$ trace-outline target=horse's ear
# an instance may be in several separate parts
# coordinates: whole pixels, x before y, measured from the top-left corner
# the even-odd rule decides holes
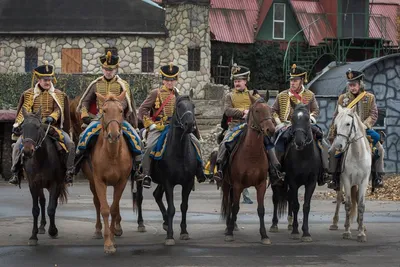
[[[36,113],[35,116],[36,117],[40,120],[41,120],[42,109],[40,106],[39,109]]]
[[[356,106],[354,106],[350,109],[351,113],[356,113]]]
[[[269,90],[267,90],[265,94],[264,99],[267,103],[268,102],[270,97]]]
[[[291,106],[293,110],[295,109],[296,105],[293,101],[289,101]]]
[[[191,88],[189,94],[190,100],[192,100],[194,95],[194,91],[193,88]]]
[[[122,102],[125,98],[126,96],[126,91],[122,91],[121,93],[117,98],[118,100]]]
[[[339,113],[343,112],[343,108],[339,103],[338,107],[338,111]]]
[[[257,99],[249,93],[249,97],[251,101],[252,106],[256,101]]]
[[[28,116],[28,113],[26,109],[24,108],[26,107],[22,107],[22,113],[24,118]]]
[[[97,99],[101,100],[100,101],[100,102],[104,102],[106,98],[102,95],[96,92],[95,94],[96,94]]]

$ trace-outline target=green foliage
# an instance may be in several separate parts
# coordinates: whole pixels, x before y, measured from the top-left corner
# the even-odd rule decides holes
[[[249,67],[251,71],[249,87],[254,89],[269,90],[281,90],[286,88],[282,67],[284,55],[284,50],[279,49],[279,44],[272,43],[258,42],[252,44],[246,45],[212,42],[212,65],[216,66],[222,56],[222,65],[231,66],[232,62]]]
[[[1,86],[0,91],[0,109],[16,108],[17,105],[22,92],[31,87],[32,77],[31,73],[14,73],[10,74],[0,74],[0,82]],[[83,92],[91,82],[100,75],[88,74],[59,74],[55,77],[57,78],[56,88],[66,92],[71,99],[83,93]],[[144,100],[151,89],[157,78],[151,75],[124,74],[120,74],[120,77],[128,82],[132,93],[133,93],[136,105],[140,105]]]

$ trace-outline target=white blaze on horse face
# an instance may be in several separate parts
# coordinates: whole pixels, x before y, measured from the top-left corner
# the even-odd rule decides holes
[[[301,119],[304,114],[304,113],[300,111],[300,112],[297,113],[297,118],[300,119]]]

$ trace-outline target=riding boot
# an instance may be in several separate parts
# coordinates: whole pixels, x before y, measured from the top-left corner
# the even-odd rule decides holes
[[[285,172],[282,172],[282,168],[276,156],[275,151],[272,147],[271,149],[267,150],[267,153],[269,161],[269,174],[271,182],[271,185],[283,185],[285,176]]]
[[[206,177],[203,170],[202,164],[199,161],[198,164],[196,172],[196,176],[198,183],[201,183],[205,181],[206,179]]]
[[[318,185],[321,186],[322,186],[328,182],[329,182],[333,179],[330,177],[329,170],[329,156],[328,152],[330,145],[322,138],[318,140],[322,141],[321,142],[322,147],[321,150],[321,157],[322,169],[322,173],[318,178]]]
[[[13,172],[11,177],[8,182],[9,183],[14,185],[18,185],[19,183],[19,173],[17,172],[15,173]]]
[[[383,183],[382,178],[384,174],[385,173],[381,173],[374,171],[373,170],[372,177],[372,186],[375,188],[382,188],[384,184]]]
[[[87,151],[77,150],[77,154],[76,152],[74,159],[75,162],[74,167],[74,171],[73,175],[77,175],[79,172],[81,168],[81,166],[84,161],[84,159],[86,154],[85,152]]]
[[[67,155],[66,166],[67,169],[65,179],[65,183],[68,184],[72,184],[73,182],[73,177],[75,173],[74,160],[75,162],[75,147],[74,143],[70,142],[72,143],[67,144],[68,151]]]
[[[337,191],[341,190],[340,189],[340,183],[341,163],[341,156],[336,156],[336,151],[335,149],[331,149],[327,152],[329,153],[328,158],[329,159],[328,170],[330,181],[328,184],[328,188]]]

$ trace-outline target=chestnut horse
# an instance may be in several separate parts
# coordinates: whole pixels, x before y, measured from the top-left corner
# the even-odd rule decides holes
[[[133,157],[129,149],[127,141],[123,137],[122,129],[123,117],[123,107],[121,103],[125,98],[125,91],[118,96],[110,95],[106,97],[96,93],[97,97],[103,104],[103,114],[100,119],[102,127],[98,137],[96,143],[90,152],[90,160],[85,161],[82,166],[83,171],[90,183],[90,188],[93,194],[93,198],[97,214],[101,213],[104,225],[104,253],[114,253],[116,249],[114,237],[122,235],[121,220],[119,203],[127,182],[132,170],[133,164]],[[114,186],[113,202],[110,209],[107,199],[107,186]],[[101,237],[101,222],[97,219],[95,236]],[[111,213],[111,223],[108,221]]]
[[[271,135],[276,131],[272,120],[271,109],[263,98],[257,99],[250,95],[251,102],[252,104],[249,111],[247,121],[247,125],[240,137],[237,149],[232,155],[227,168],[224,172],[224,178],[222,184],[222,196],[221,213],[222,217],[226,219],[227,229],[225,235],[225,241],[234,241],[233,232],[239,209],[239,202],[243,189],[252,186],[256,187],[258,205],[257,210],[260,222],[260,228],[261,240],[263,244],[271,244],[270,240],[266,232],[264,221],[265,208],[264,207],[264,198],[267,187],[267,180],[269,163],[264,143],[265,136]]]

